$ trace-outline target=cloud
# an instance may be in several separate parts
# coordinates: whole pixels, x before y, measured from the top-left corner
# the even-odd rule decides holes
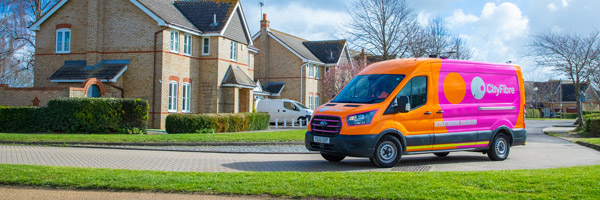
[[[569,6],[568,0],[562,0],[562,6],[565,7]]]
[[[433,17],[431,13],[423,11],[422,11],[417,14],[417,22],[422,25],[424,26],[428,24],[429,24],[429,22]]]
[[[337,29],[341,27],[348,15],[345,11],[337,10],[329,10],[312,7],[308,5],[295,2],[286,3],[282,2],[278,4],[269,4],[264,7],[263,10],[268,16],[267,17],[270,22],[270,27],[274,29],[306,39],[311,40],[321,40],[340,39],[340,36],[336,36]],[[257,28],[252,28],[253,34],[259,31],[259,25],[260,17],[246,14],[247,20],[249,20],[249,25]],[[249,12],[256,13],[260,13],[260,10],[252,7]]]
[[[554,3],[549,3],[551,4],[547,4],[549,5],[547,6],[549,10],[554,11],[556,11],[558,9]]]
[[[469,14],[470,15],[465,15],[462,9],[457,9],[459,10],[455,10],[452,16],[447,17],[446,20],[448,22],[448,26],[451,27],[459,26],[461,25],[475,22],[479,20],[479,17]]]

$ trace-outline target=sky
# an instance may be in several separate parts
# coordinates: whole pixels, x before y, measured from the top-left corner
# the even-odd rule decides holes
[[[557,32],[586,34],[600,27],[600,1],[596,0],[510,0],[506,1],[498,0],[408,0],[409,7],[413,9],[418,21],[423,24],[427,24],[429,19],[436,16],[440,16],[445,19],[451,32],[464,39],[474,52],[475,60],[479,61],[505,63],[509,61],[522,66],[526,80],[543,80],[565,78],[537,67],[531,58],[526,56],[527,50],[526,46],[532,35],[553,31]],[[340,33],[345,30],[344,24],[349,17],[348,9],[352,7],[353,0],[264,0],[263,13],[267,13],[271,28],[310,40],[320,40],[343,39]],[[243,9],[253,36],[259,29],[260,25],[261,8],[258,0],[241,0]]]

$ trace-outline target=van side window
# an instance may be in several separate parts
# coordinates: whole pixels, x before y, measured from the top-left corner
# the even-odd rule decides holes
[[[419,107],[424,105],[427,101],[427,77],[423,76],[419,77],[416,77],[411,80],[412,84],[412,89],[410,98],[411,106],[411,110]]]
[[[410,80],[403,88],[398,94],[396,98],[402,96],[408,96],[410,101],[411,106],[411,110],[415,109],[424,105],[427,101],[427,77],[423,76],[418,76],[420,77],[415,77]],[[397,105],[396,99],[394,99],[388,108],[385,113],[388,114],[393,113],[392,107]]]
[[[284,108],[288,109],[289,110],[295,110],[294,107],[295,109],[295,105],[293,103],[289,102],[284,102]]]

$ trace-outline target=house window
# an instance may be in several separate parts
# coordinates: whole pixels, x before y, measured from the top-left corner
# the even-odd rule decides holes
[[[320,105],[319,96],[315,96],[315,107],[318,107]]]
[[[171,30],[170,41],[170,51],[173,52],[179,52],[179,32],[174,30]]]
[[[184,34],[184,55],[192,56],[191,55],[192,49],[192,35],[188,34]]]
[[[210,38],[203,38],[202,53],[202,55],[209,55],[210,49]]]
[[[314,69],[313,70],[314,66],[315,65],[310,65],[309,63],[309,75],[308,75],[311,79],[313,77]]]
[[[314,109],[313,106],[313,96],[311,95],[309,95],[309,107],[310,109]]]
[[[237,59],[237,42],[233,41],[231,41],[231,47],[230,51],[231,49],[230,56],[231,60],[236,61]]]
[[[178,83],[174,81],[173,81],[169,83],[169,98],[168,103],[169,101],[168,107],[168,111],[171,112],[177,112],[177,103]]]
[[[56,33],[56,53],[70,53],[70,48],[71,30],[69,29],[64,28],[62,29],[58,29]]]
[[[184,83],[183,86],[183,93],[182,100],[183,100],[182,107],[183,105],[182,110],[184,112],[190,112],[191,92],[191,84],[189,83]]]
[[[319,66],[315,66],[315,78],[318,79],[320,78],[320,72],[319,68],[321,68]]]

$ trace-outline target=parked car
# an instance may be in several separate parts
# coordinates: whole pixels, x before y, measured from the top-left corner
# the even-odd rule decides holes
[[[280,123],[286,122],[291,124],[292,121],[297,124],[301,121],[305,124],[310,118],[313,112],[313,111],[302,104],[296,101],[287,99],[260,99],[256,101],[256,105],[255,107],[258,112],[266,112],[270,114],[271,118],[271,122],[275,123],[276,121]]]
[[[373,64],[367,67],[351,80],[334,99],[316,109],[306,133],[305,144],[307,149],[320,152],[323,158],[329,161],[336,162],[343,160],[346,156],[367,157],[378,167],[393,167],[399,163],[402,155],[432,153],[439,157],[443,157],[454,151],[469,151],[486,153],[491,160],[503,160],[508,157],[511,145],[525,145],[527,137],[525,126],[525,94],[521,68],[516,65],[475,62],[441,59],[412,58],[387,61]]]

